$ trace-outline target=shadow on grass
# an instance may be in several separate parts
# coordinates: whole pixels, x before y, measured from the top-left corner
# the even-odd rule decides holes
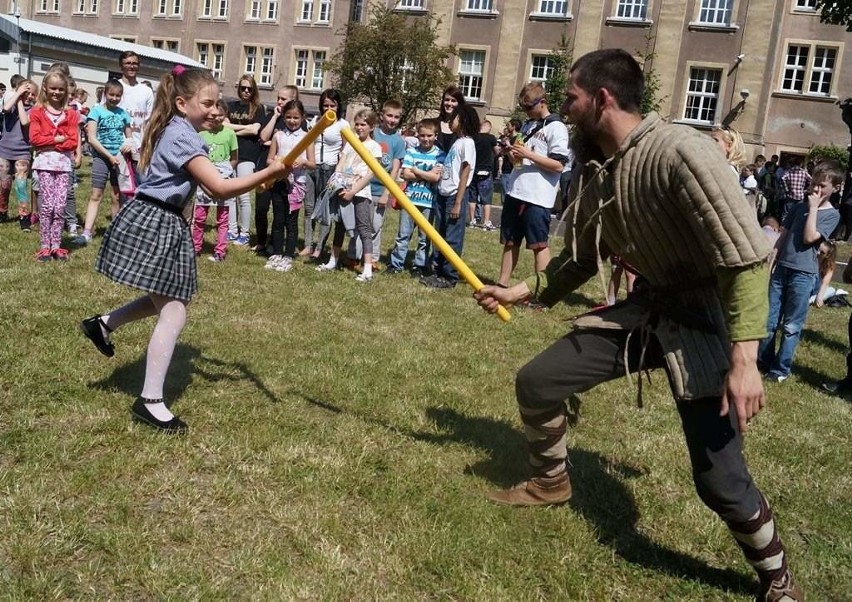
[[[620,557],[633,564],[678,578],[688,579],[723,590],[740,594],[753,594],[753,581],[748,577],[733,570],[710,567],[704,561],[660,545],[637,531],[636,526],[640,516],[634,499],[623,480],[642,476],[643,470],[625,464],[615,463],[595,452],[576,448],[569,451],[570,468],[574,491],[570,506],[593,526],[599,542],[613,549]],[[456,442],[478,447],[488,454],[488,458],[470,467],[469,472],[485,478],[499,486],[505,486],[522,480],[525,476],[526,443],[521,433],[509,424],[482,417],[469,417],[447,408],[431,408],[426,413],[446,435],[416,434],[415,438],[439,443]]]
[[[729,592],[746,595],[753,593],[755,583],[747,576],[732,570],[710,567],[704,561],[660,545],[636,530],[639,513],[632,495],[622,480],[642,476],[643,470],[624,464],[615,463],[595,452],[576,448],[569,451],[574,492],[569,505],[593,526],[598,542],[607,546],[627,562],[680,579],[687,579]],[[486,452],[487,458],[469,467],[466,472],[480,476],[501,487],[517,483],[527,475],[523,460],[526,456],[526,443],[521,433],[509,423],[484,417],[471,417],[450,408],[436,407],[427,409],[426,414],[436,425],[438,433],[406,430],[376,418],[338,407],[333,404],[300,394],[309,404],[335,414],[351,414],[359,419],[413,439],[438,445],[461,444],[478,448]],[[576,415],[579,401],[573,398],[569,404],[571,412]]]
[[[824,334],[815,330],[805,329],[802,334],[802,338],[803,340],[836,352],[841,353],[845,356],[849,350],[846,343],[828,337]]]
[[[276,403],[281,400],[242,362],[227,362],[204,354],[193,345],[177,344],[164,385],[164,394],[167,405],[171,406],[175,401],[179,399],[196,376],[210,382],[249,382],[270,401]],[[143,387],[146,359],[144,354],[135,361],[121,366],[106,378],[90,383],[92,387],[104,390],[118,390],[135,397],[139,395]]]

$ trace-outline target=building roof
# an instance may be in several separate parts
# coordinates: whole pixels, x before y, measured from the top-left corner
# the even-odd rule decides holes
[[[23,18],[17,18],[13,15],[0,14],[0,31],[12,40],[16,40],[37,37],[53,39],[62,43],[72,44],[75,49],[82,50],[86,48],[91,50],[98,49],[101,56],[105,51],[117,54],[129,50],[136,52],[140,57],[173,65],[180,64],[187,66],[204,67],[200,62],[178,53],[133,43],[46,23]]]

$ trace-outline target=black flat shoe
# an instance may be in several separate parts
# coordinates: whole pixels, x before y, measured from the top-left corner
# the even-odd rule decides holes
[[[96,347],[103,355],[110,357],[114,357],[114,347],[112,343],[104,338],[101,328],[102,325],[109,330],[102,322],[100,314],[83,320],[80,324],[80,328],[82,332]]]
[[[138,398],[134,403],[131,409],[131,414],[134,421],[139,422],[169,434],[177,434],[175,435],[185,434],[188,430],[188,425],[181,420],[176,416],[168,421],[163,421],[159,420],[152,415],[146,406],[142,398]]]

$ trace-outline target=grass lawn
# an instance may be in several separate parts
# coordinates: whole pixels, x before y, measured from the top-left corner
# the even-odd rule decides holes
[[[516,370],[570,327],[567,321],[603,297],[599,281],[592,281],[567,303],[543,314],[513,309],[509,325],[478,310],[467,287],[430,291],[405,275],[378,274],[368,286],[354,282],[352,271],[322,275],[300,260],[289,274],[264,271],[262,259],[235,247],[222,265],[199,260],[200,287],[167,380],[166,396],[191,429],[187,437],[167,437],[130,423],[129,406],[142,387],[145,351],[154,321],[130,325],[115,334],[116,358],[103,358],[76,328],[81,318],[128,302],[136,293],[93,273],[100,236],[65,263],[36,264],[37,236],[10,223],[0,226],[0,286],[3,301],[0,385],[0,593],[2,599],[527,600],[749,600],[754,588],[753,574],[724,527],[694,494],[679,422],[663,373],[655,374],[639,410],[631,387],[623,378],[582,395],[580,421],[569,431],[574,499],[563,508],[516,509],[493,506],[482,497],[487,490],[511,484],[525,476],[525,450],[512,388]],[[848,310],[815,309],[798,353],[795,376],[781,385],[768,383],[769,408],[752,423],[745,449],[755,477],[774,507],[793,567],[810,600],[849,600],[852,590],[851,404],[819,393],[819,383],[843,375]],[[464,259],[484,279],[496,279],[500,253],[497,234],[468,229]],[[385,224],[384,251],[397,231],[393,213]],[[531,254],[524,252],[516,276],[531,273]],[[78,190],[78,213],[85,212],[86,183]]]

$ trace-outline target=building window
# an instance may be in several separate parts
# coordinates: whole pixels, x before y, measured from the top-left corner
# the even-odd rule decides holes
[[[245,18],[248,21],[257,21],[278,22],[279,14],[280,0],[252,0],[248,4],[248,12]]]
[[[485,51],[463,50],[459,54],[459,87],[467,99],[477,101],[482,98],[483,88],[483,78],[485,59]]]
[[[329,23],[330,19],[331,11],[331,0],[319,0],[318,14],[317,19],[317,23]]]
[[[98,11],[98,0],[77,0],[75,4],[74,14],[79,14],[96,15]]]
[[[40,14],[59,14],[60,10],[60,0],[39,0],[38,8],[36,12]]]
[[[179,40],[171,39],[151,38],[151,46],[154,48],[168,51],[177,53],[179,50]]]
[[[619,0],[617,8],[616,16],[623,19],[642,20],[646,20],[647,10],[647,0]]]
[[[699,17],[698,22],[702,24],[719,25],[725,26],[730,24],[731,20],[732,8],[733,0],[701,0]]]
[[[118,34],[115,34],[108,36],[112,39],[130,43],[136,43],[137,40],[135,36],[131,36]]]
[[[398,0],[396,7],[399,10],[425,10],[425,0]]]
[[[176,17],[181,15],[181,0],[155,0],[155,12],[153,16],[158,17]]]
[[[332,0],[302,0],[301,4],[297,4],[298,11],[297,18],[297,23],[306,24],[314,23],[322,25],[326,25],[330,23],[332,10]],[[351,8],[353,15],[356,10],[355,2]],[[361,10],[359,7],[358,11],[360,14]]]
[[[474,12],[493,12],[493,0],[466,0],[464,10]]]
[[[218,42],[196,42],[196,60],[212,71],[214,78],[220,81],[223,79],[223,70],[225,58],[225,47],[224,43]]]
[[[244,73],[252,74],[259,86],[269,87],[273,86],[274,59],[274,48],[270,46],[244,46]]]
[[[722,71],[718,69],[714,69],[698,67],[694,67],[690,70],[684,115],[684,119],[709,124],[715,123],[718,102],[720,94]]]
[[[325,71],[324,64],[327,59],[327,50],[320,50],[296,49],[295,54],[294,75],[293,84],[302,89],[321,90],[325,87]]]
[[[199,18],[206,19],[220,19],[224,20],[228,19],[229,9],[229,0],[208,0],[201,0]]]
[[[540,15],[564,17],[568,15],[568,0],[540,0],[538,14]]]
[[[311,88],[317,90],[323,89],[324,85],[324,63],[326,59],[326,51],[314,51],[313,58],[314,56],[311,83]]]
[[[355,22],[361,22],[363,17],[364,1],[362,0],[352,0],[350,8],[350,21]]]
[[[817,0],[794,0],[794,4],[793,7],[795,11],[799,11],[814,12],[817,10]]]
[[[553,60],[550,56],[544,55],[533,55],[531,60],[530,77],[529,76],[530,81],[535,81],[544,85],[546,81],[552,74],[554,70]]]
[[[294,84],[299,88],[306,88],[309,57],[309,50],[296,50],[296,58],[294,76]]]
[[[834,47],[800,44],[790,44],[787,49],[780,89],[784,92],[828,96],[832,94],[833,76],[837,66],[838,49]]]
[[[114,0],[114,6],[113,15],[120,16],[138,16],[138,0]]]

